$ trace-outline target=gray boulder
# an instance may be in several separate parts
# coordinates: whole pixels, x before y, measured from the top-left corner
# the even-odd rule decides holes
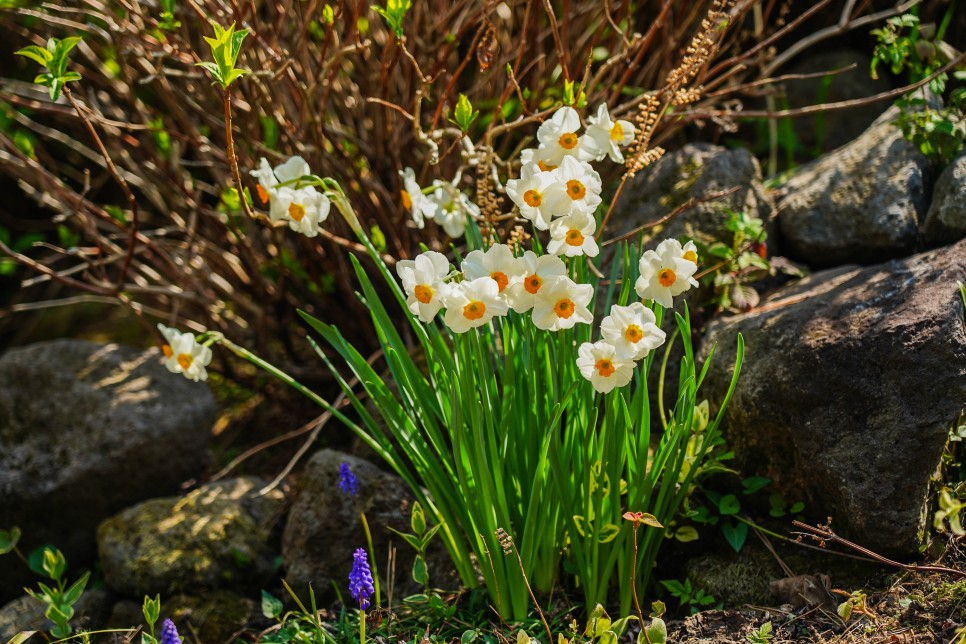
[[[784,249],[788,256],[816,267],[828,267],[846,264],[869,264],[910,255],[917,244],[919,225],[928,210],[931,178],[929,162],[916,146],[904,139],[900,130],[894,123],[900,111],[894,107],[888,110],[854,141],[801,167],[782,188],[778,208],[778,220]]]
[[[126,510],[105,521],[98,530],[98,551],[106,584],[120,594],[137,597],[159,593],[163,595],[187,590],[223,588],[255,592],[275,577],[277,552],[272,546],[270,536],[272,525],[280,518],[284,497],[277,489],[265,495],[258,494],[266,482],[253,476],[208,483],[185,496],[149,500]]]
[[[20,549],[27,551],[47,543],[63,550],[73,570],[82,569],[94,559],[96,526],[105,518],[139,500],[176,492],[182,482],[199,474],[206,460],[208,435],[215,416],[215,404],[207,387],[165,370],[157,350],[141,351],[127,347],[60,339],[12,349],[0,358],[0,528],[21,527],[23,535]],[[19,595],[19,589],[33,580],[23,565],[0,565],[0,602]]]
[[[758,162],[746,149],[732,150],[706,143],[693,143],[665,155],[652,166],[639,173],[629,182],[616,206],[606,234],[607,238],[624,234],[667,216],[692,198],[696,200],[737,187],[737,191],[725,197],[698,204],[658,227],[647,229],[644,244],[669,237],[695,239],[708,243],[717,240],[731,242],[731,233],[726,230],[727,210],[742,211],[766,221],[766,230],[770,230],[774,206],[761,183],[761,172]]]
[[[315,454],[307,464],[299,482],[299,493],[291,508],[283,536],[282,549],[287,581],[298,594],[306,593],[309,582],[318,594],[328,594],[333,583],[344,590],[352,564],[352,554],[355,549],[366,546],[366,538],[360,519],[360,512],[364,512],[371,532],[379,576],[383,581],[383,603],[385,598],[386,565],[390,542],[396,549],[396,598],[417,590],[410,577],[415,551],[388,528],[411,533],[410,517],[414,499],[405,482],[397,476],[383,471],[367,461],[335,451],[326,449]],[[458,583],[438,535],[432,542],[427,560],[431,586],[441,588],[455,587]],[[344,493],[338,488],[340,464],[347,463],[359,482],[358,494],[354,495]]]
[[[966,237],[966,149],[943,171],[937,181],[933,193],[932,202],[925,220],[922,231],[925,242],[930,245],[947,244]]]
[[[707,376],[710,400],[721,400],[734,362],[736,333],[743,332],[747,346],[739,383],[722,426],[744,472],[767,475],[786,498],[802,499],[824,518],[826,511],[834,517],[833,528],[885,554],[908,555],[916,553],[927,525],[927,501],[930,477],[939,465],[951,424],[966,404],[966,341],[963,324],[963,304],[956,280],[966,280],[966,241],[956,245],[880,265],[862,268],[846,267],[819,272],[775,293],[754,312],[714,321],[708,328],[703,353],[715,342],[718,349]]]

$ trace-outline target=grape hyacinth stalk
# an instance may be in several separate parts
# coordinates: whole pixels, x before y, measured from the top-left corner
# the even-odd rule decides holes
[[[339,467],[339,478],[338,485],[341,492],[350,496],[358,496],[359,488],[359,481],[352,471],[348,463],[342,462]],[[375,562],[375,552],[373,545],[370,528],[369,528],[365,513],[360,504],[359,509],[360,520],[365,534],[369,551],[373,556],[373,561],[371,565],[371,575],[374,583],[376,603],[380,604],[380,591],[378,575]]]
[[[162,626],[160,644],[183,644],[175,625],[171,619],[164,619]]]
[[[366,617],[365,612],[370,605],[370,598],[374,592],[373,580],[370,570],[366,550],[358,547],[353,554],[353,564],[349,576],[349,588],[352,598],[358,602],[360,609],[360,643],[364,644],[365,638]]]

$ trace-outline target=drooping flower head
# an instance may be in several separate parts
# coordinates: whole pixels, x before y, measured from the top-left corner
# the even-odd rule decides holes
[[[616,388],[628,384],[632,378],[634,365],[632,361],[618,357],[616,347],[605,341],[599,341],[595,343],[584,342],[578,349],[577,365],[583,377],[589,380],[597,392],[607,393]]]
[[[171,619],[166,618],[163,622],[161,631],[160,644],[183,644],[175,625]]]
[[[308,237],[316,237],[319,233],[319,225],[326,220],[329,214],[331,206],[329,199],[313,187],[309,186],[296,189],[285,187],[279,188],[275,193],[271,201],[270,215],[273,221],[286,221],[291,229]]]
[[[397,273],[407,294],[407,305],[410,311],[418,316],[421,321],[430,322],[439,311],[452,287],[444,281],[450,270],[450,263],[443,254],[433,251],[427,251],[419,255],[413,260],[402,260],[396,263]]]
[[[353,554],[353,564],[349,576],[349,588],[351,596],[359,605],[360,609],[365,610],[370,606],[370,598],[374,593],[374,586],[366,551],[362,548],[357,548]]]
[[[158,323],[158,328],[168,341],[162,348],[165,360],[164,364],[171,373],[181,373],[191,381],[202,381],[207,379],[207,373],[205,367],[211,362],[212,356],[211,349],[198,343],[194,335],[189,333],[182,333]]]
[[[693,276],[697,270],[696,255],[693,247],[686,252],[677,240],[669,239],[661,243],[656,250],[648,250],[642,256],[639,263],[640,275],[635,285],[637,294],[643,299],[653,300],[668,308],[673,307],[673,298],[698,285],[697,281]],[[684,256],[689,253],[694,253],[694,261]]]
[[[359,483],[357,478],[351,470],[348,463],[344,462],[339,465],[339,488],[341,492],[354,496],[358,493]]]
[[[319,225],[327,219],[330,211],[330,200],[314,187],[299,180],[312,173],[308,164],[301,156],[293,156],[273,169],[267,160],[262,157],[258,168],[249,172],[257,181],[256,191],[261,202],[269,205],[269,215],[273,222],[287,221],[291,229],[310,237],[318,236]]]
[[[654,313],[640,302],[635,302],[627,306],[613,305],[609,315],[601,321],[601,334],[604,339],[616,348],[618,357],[628,360],[641,360],[650,352],[663,344],[666,338],[665,332],[656,326],[656,319]]]

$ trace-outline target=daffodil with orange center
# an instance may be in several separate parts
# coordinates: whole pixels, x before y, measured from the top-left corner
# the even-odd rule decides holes
[[[494,317],[506,315],[508,308],[505,298],[500,295],[496,282],[488,277],[482,277],[477,279],[465,281],[453,286],[445,300],[446,311],[443,320],[454,333],[463,333],[473,328],[477,328],[490,322]]]
[[[666,240],[658,246],[657,250],[648,250],[642,256],[639,263],[640,276],[635,285],[637,294],[643,299],[655,301],[667,308],[673,307],[673,298],[698,285],[697,280],[693,277],[697,269],[696,263],[683,257],[685,252],[676,240]]]
[[[536,155],[538,159],[549,165],[559,166],[564,158],[570,156],[582,160],[588,160],[593,158],[593,152],[587,148],[587,142],[578,133],[581,128],[581,123],[579,115],[575,109],[566,105],[558,109],[550,119],[541,124],[536,135],[540,144]]]
[[[607,393],[618,387],[626,386],[633,377],[634,362],[618,356],[616,348],[607,341],[599,341],[595,343],[584,342],[578,349],[577,366],[583,377],[590,381],[596,391],[603,393]]]
[[[257,181],[256,191],[261,202],[269,206],[269,216],[273,222],[287,221],[291,229],[310,237],[319,235],[319,226],[328,216],[330,209],[329,199],[312,185],[307,185],[304,178],[311,174],[310,168],[305,160],[299,156],[293,156],[273,169],[267,160],[262,157],[258,168],[249,172]]]
[[[567,275],[567,268],[563,261],[555,255],[537,255],[532,251],[527,250],[521,260],[524,266],[524,271],[520,279],[510,284],[506,291],[508,302],[513,310],[522,313],[532,309],[537,295],[547,281],[553,278]]]
[[[601,337],[616,348],[617,355],[623,359],[635,361],[645,358],[649,352],[665,343],[666,333],[657,326],[654,313],[640,302],[634,302],[627,306],[616,305],[611,307],[609,315],[601,321]]]
[[[499,293],[503,294],[511,283],[515,283],[523,277],[526,265],[522,258],[516,258],[508,246],[504,244],[495,244],[485,251],[475,250],[467,254],[461,266],[465,279],[472,280],[482,277],[489,277],[497,284]]]
[[[413,260],[402,260],[397,262],[396,269],[407,296],[407,306],[422,322],[428,322],[435,318],[441,307],[452,286],[444,281],[450,270],[450,263],[442,253],[428,251],[419,255]]]
[[[181,373],[188,379],[194,381],[202,381],[207,379],[207,372],[205,367],[210,364],[212,357],[211,349],[198,343],[194,335],[189,333],[182,333],[159,324],[158,328],[166,340],[163,351],[165,367],[172,373]]]
[[[588,308],[593,296],[593,287],[588,284],[578,284],[565,276],[556,276],[545,281],[535,296],[532,317],[534,324],[540,329],[552,331],[571,328],[579,323],[590,324],[593,320],[593,315]]]
[[[554,216],[561,216],[569,211],[570,204],[562,186],[556,181],[553,172],[542,172],[537,164],[526,164],[521,169],[521,179],[508,180],[506,184],[507,194],[520,210],[521,217],[531,221],[538,230],[547,230]]]
[[[596,221],[591,214],[581,211],[576,211],[552,223],[550,231],[551,237],[547,247],[549,253],[571,257],[581,255],[592,257],[598,256],[599,249],[594,236],[596,229]]]
[[[563,215],[579,211],[592,215],[601,201],[600,195],[602,186],[599,174],[587,163],[579,161],[572,157],[565,157],[560,166],[553,174],[556,181],[563,189],[569,201],[569,208],[564,212],[558,214]]]

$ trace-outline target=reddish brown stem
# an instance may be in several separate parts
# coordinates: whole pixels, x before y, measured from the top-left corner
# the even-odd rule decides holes
[[[127,199],[132,213],[128,246],[115,286],[114,294],[121,291],[137,245],[139,216],[137,200],[126,181],[115,166],[102,141],[93,126],[92,122],[74,98],[69,88],[65,85],[63,89],[63,93],[87,128],[104,160],[109,171],[115,180],[119,184]],[[57,274],[52,272],[52,276]]]
[[[230,86],[223,89],[224,109],[224,117],[226,133],[226,148],[229,164],[233,179],[234,184],[238,194],[239,200],[247,217],[251,218],[255,218],[254,214],[251,210],[245,197],[243,185],[241,179],[234,147],[233,139],[231,109],[231,92]]]
[[[838,536],[826,526],[812,526],[793,519],[792,524],[797,527],[807,531],[804,535],[819,541],[830,541],[842,545],[881,563],[910,571],[929,572],[935,572],[952,575],[961,578],[966,578],[966,572],[942,566],[904,564],[887,558],[864,547]]]

